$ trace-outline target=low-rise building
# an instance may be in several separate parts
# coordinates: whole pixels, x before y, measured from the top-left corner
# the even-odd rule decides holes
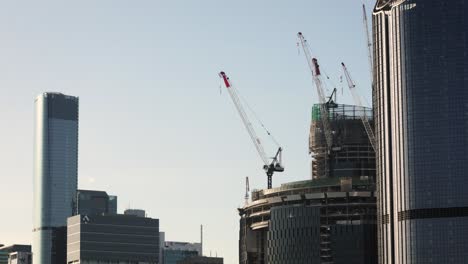
[[[79,215],[68,218],[67,249],[67,264],[85,264],[96,263],[105,264],[109,263],[130,264],[157,264],[159,260],[159,219],[148,218],[131,215],[118,215],[88,216]]]
[[[2,251],[0,249],[0,264],[8,264],[9,254],[8,252]]]
[[[14,245],[4,246],[0,246],[0,264],[31,264],[32,260],[31,245],[27,245],[15,244]]]
[[[8,264],[32,264],[32,253],[30,252],[13,252],[9,254],[9,259]]]
[[[194,257],[190,257],[178,262],[178,264],[223,264],[223,258],[214,257],[196,256],[192,256]]]
[[[164,264],[177,264],[178,262],[194,256],[202,256],[202,244],[200,243],[179,242],[173,241],[166,241],[163,252],[163,258]]]

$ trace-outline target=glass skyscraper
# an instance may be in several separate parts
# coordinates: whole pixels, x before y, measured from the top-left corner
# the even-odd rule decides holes
[[[58,264],[66,263],[66,234],[67,218],[72,216],[76,202],[78,151],[78,98],[57,93],[45,93],[38,96],[35,101],[35,131],[34,154],[34,185],[33,242],[33,262],[41,264]]]
[[[374,43],[374,89],[373,93],[377,147],[379,264],[451,263],[467,263],[468,257],[468,172],[468,0],[378,0],[373,15]]]

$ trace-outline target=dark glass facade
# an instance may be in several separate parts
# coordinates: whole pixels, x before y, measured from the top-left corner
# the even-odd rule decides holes
[[[378,201],[379,263],[385,264],[448,263],[466,263],[468,258],[468,192],[464,189],[468,184],[468,116],[468,0],[454,0],[444,1],[428,0],[380,1],[376,4],[373,17],[374,41],[374,86],[373,96],[375,111],[375,125],[378,150],[377,157]]]
[[[376,244],[376,225],[372,224],[363,224],[359,225],[334,225],[330,226],[330,240],[333,263],[354,264],[373,264],[377,263]]]
[[[299,205],[297,206],[282,206],[271,208],[271,224],[267,233],[267,259],[266,263],[273,264],[296,263],[320,263],[320,248],[321,244],[320,237],[320,207],[316,206],[315,207]]]
[[[164,250],[163,253],[164,264],[178,264],[178,263],[187,259],[194,256],[198,256],[198,252],[197,251],[179,250]]]
[[[45,93],[38,96],[35,101],[35,131],[34,154],[34,186],[33,241],[32,249],[34,263],[62,264],[66,262],[66,232],[67,218],[73,215],[76,204],[76,194],[78,178],[77,174],[78,166],[78,110],[79,98],[58,93]]]
[[[122,215],[88,216],[79,215],[68,218],[67,249],[67,263],[79,263],[83,264],[100,263],[106,264],[117,263],[127,264],[140,263],[157,264],[159,260],[159,220],[128,215]]]
[[[283,264],[322,263],[349,264],[347,263],[375,264],[377,260],[376,208],[375,187],[374,180],[364,177],[345,178],[327,178],[283,184],[279,187],[271,189],[259,190],[252,192],[252,202],[239,209],[240,216],[239,251],[239,264],[252,264],[279,263]]]
[[[109,196],[106,192],[102,191],[86,190],[77,190],[77,214],[86,215],[90,216],[93,215],[113,215],[117,214],[117,196]]]

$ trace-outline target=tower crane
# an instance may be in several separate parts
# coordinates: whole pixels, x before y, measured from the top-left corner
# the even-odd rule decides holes
[[[230,96],[240,116],[245,127],[246,128],[253,143],[264,164],[263,168],[267,175],[267,188],[270,189],[272,188],[272,177],[275,172],[283,172],[284,168],[282,165],[282,148],[278,146],[278,149],[274,157],[270,160],[267,156],[259,138],[256,133],[242,105],[235,87],[233,87],[230,81],[225,72],[220,72],[219,75],[222,78]],[[269,132],[267,133],[271,136]]]
[[[303,50],[312,75],[313,80],[315,84],[320,104],[320,111],[322,122],[324,132],[328,151],[329,153],[332,148],[333,142],[331,127],[329,122],[328,105],[324,92],[323,87],[323,83],[321,78],[321,74],[319,66],[317,59],[312,57],[311,51],[309,46],[306,40],[300,31],[297,35],[301,44]]]
[[[360,95],[358,93],[356,90],[356,86],[351,77],[351,76],[344,63],[342,63],[342,67],[348,84],[348,86],[351,92],[356,105],[363,107]],[[375,136],[366,114],[366,110],[365,112],[364,108],[360,117],[362,121],[370,142],[375,152]]]

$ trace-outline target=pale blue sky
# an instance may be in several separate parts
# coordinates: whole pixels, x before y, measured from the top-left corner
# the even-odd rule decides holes
[[[335,0],[267,1],[217,1],[211,0],[189,1],[140,1],[104,0],[58,1],[3,1],[0,10],[0,147],[1,206],[0,243],[30,243],[32,226],[32,188],[33,104],[35,96],[46,91],[56,91],[80,97],[79,164],[79,188],[103,190],[119,196],[119,211],[129,207],[146,209],[150,217],[160,218],[160,226],[168,240],[199,241],[199,224],[205,224],[205,254],[212,252],[224,257],[227,264],[237,263],[238,249],[238,217],[236,208],[243,203],[245,176],[250,176],[252,188],[265,188],[266,182],[260,160],[227,93],[220,94],[218,72],[224,70],[284,147],[285,172],[274,176],[273,185],[309,178],[308,137],[311,105],[317,101],[305,60],[298,52],[296,32],[303,31],[323,67],[340,88],[341,62],[345,60],[361,91],[370,102],[370,82],[364,33],[361,18],[361,1]],[[346,103],[352,102],[347,88],[339,101]],[[369,11],[374,1],[369,1]]]

